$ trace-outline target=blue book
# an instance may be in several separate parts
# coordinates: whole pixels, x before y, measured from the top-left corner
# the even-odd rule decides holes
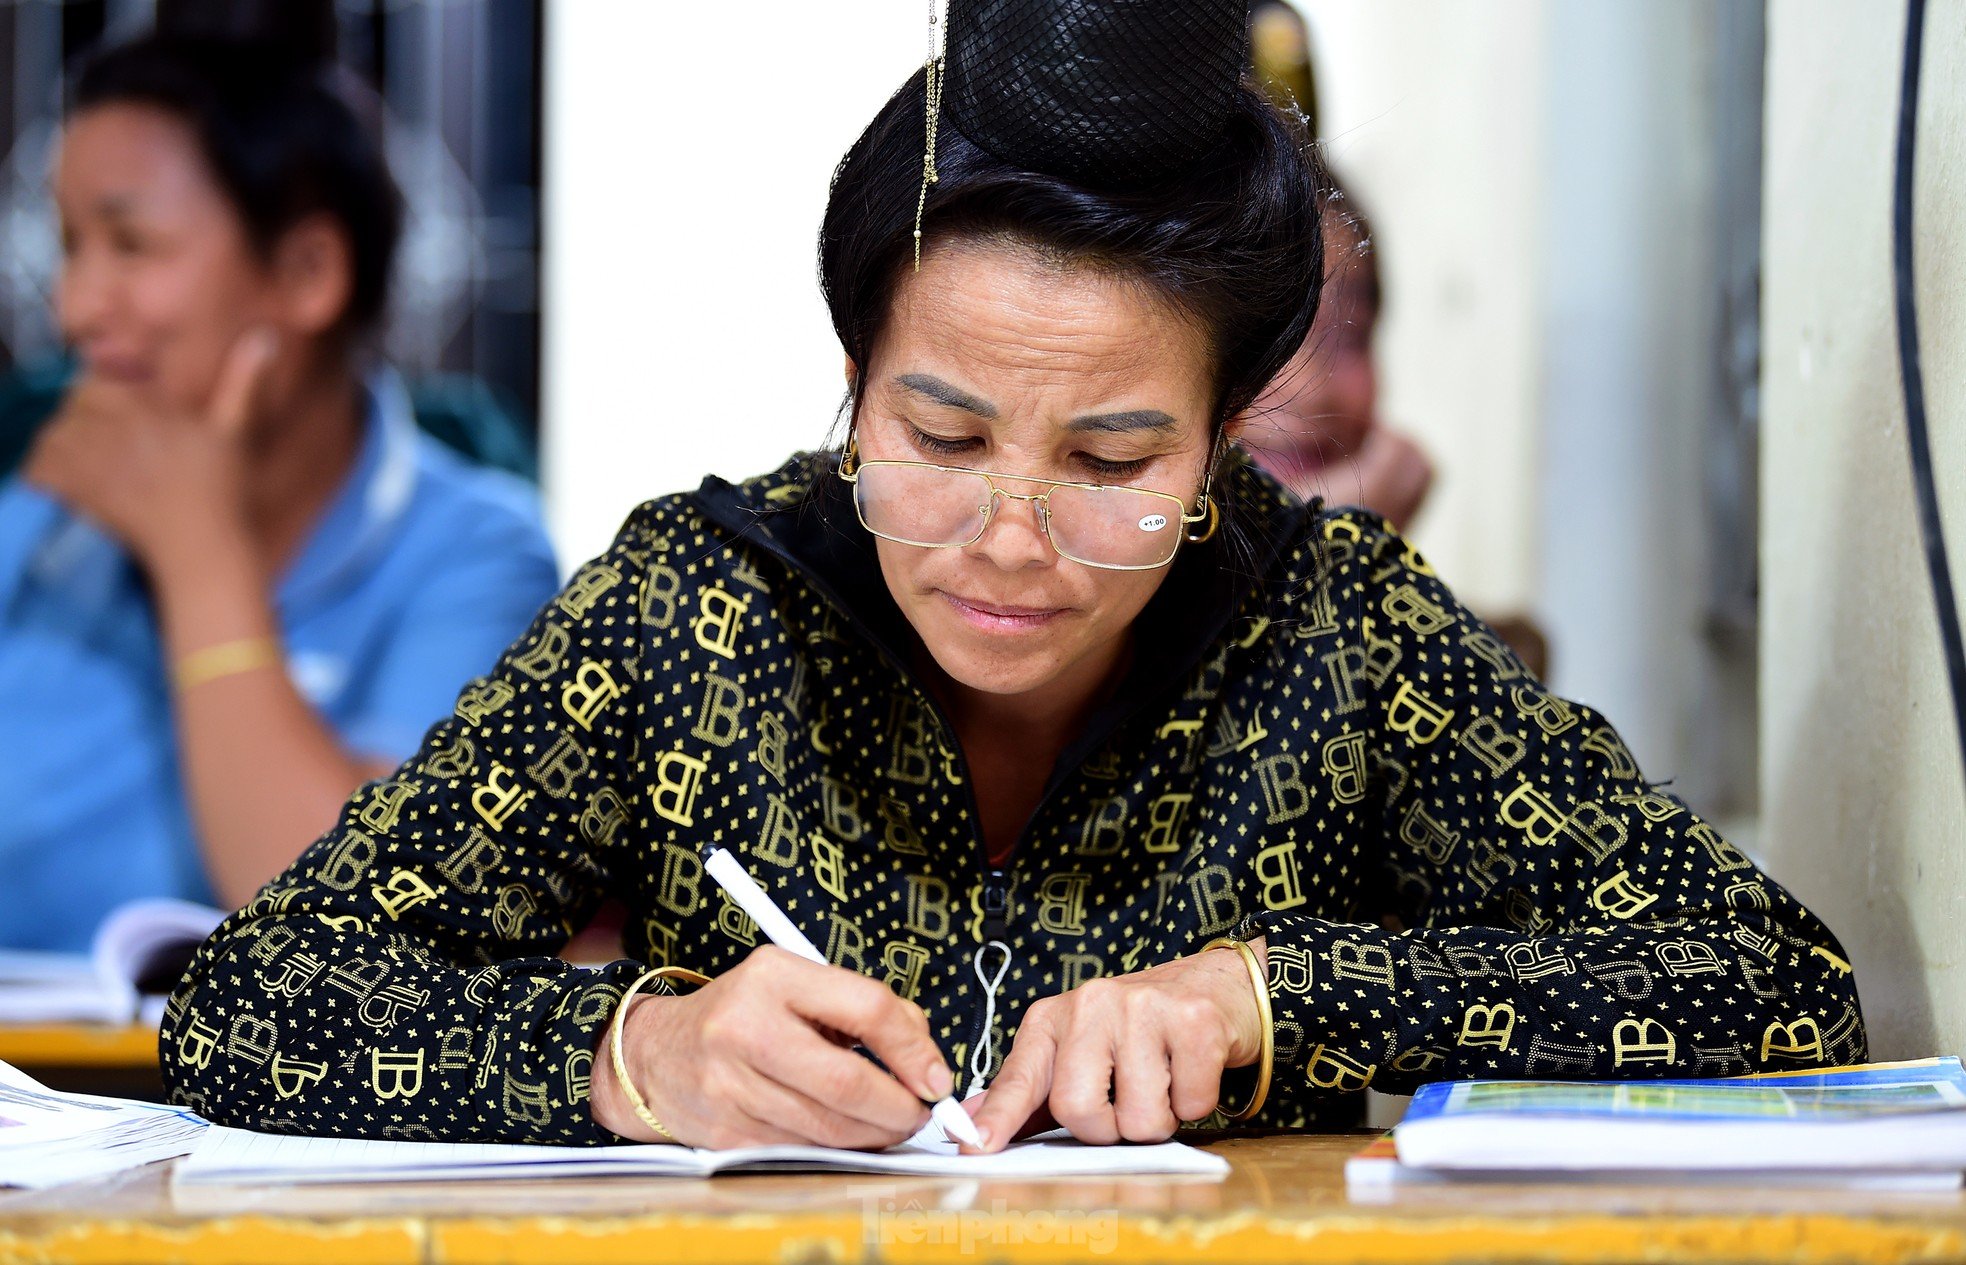
[[[1966,1171],[1966,1074],[1957,1058],[1950,1057],[1725,1079],[1633,1081],[1442,1081],[1422,1086],[1394,1134],[1398,1163],[1411,1168],[1465,1171],[1554,1172],[1813,1172]]]

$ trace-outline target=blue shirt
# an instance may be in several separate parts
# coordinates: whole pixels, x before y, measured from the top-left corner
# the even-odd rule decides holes
[[[162,895],[213,903],[181,774],[164,651],[143,576],[119,542],[16,477],[0,484],[0,947],[81,951],[106,913],[130,899]],[[447,715],[460,684],[487,671],[557,587],[557,572],[532,488],[511,475],[475,466],[418,430],[400,380],[386,371],[369,380],[364,436],[351,472],[276,587],[274,600],[291,679],[353,754],[397,761],[414,752],[426,728]]]

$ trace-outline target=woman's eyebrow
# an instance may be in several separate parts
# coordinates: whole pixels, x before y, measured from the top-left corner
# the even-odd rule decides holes
[[[895,384],[939,404],[968,412],[985,419],[994,420],[999,416],[995,405],[970,394],[935,376],[921,373],[907,373],[894,377]],[[1141,409],[1079,416],[1068,423],[1067,430],[1078,432],[1088,431],[1122,433],[1145,429],[1164,430],[1176,428],[1179,424],[1174,417],[1158,409]]]
[[[1178,425],[1176,419],[1163,411],[1152,409],[1142,409],[1111,413],[1087,415],[1073,419],[1066,428],[1073,431],[1126,432],[1143,429],[1171,429]]]
[[[967,393],[932,375],[909,373],[896,376],[893,381],[898,385],[940,404],[969,412],[985,419],[994,420],[999,414],[995,405]]]

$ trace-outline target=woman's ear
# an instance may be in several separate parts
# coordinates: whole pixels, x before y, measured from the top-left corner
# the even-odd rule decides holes
[[[845,379],[849,392],[853,392],[857,389],[858,368],[850,354],[844,356]]]
[[[274,248],[271,272],[277,292],[275,302],[282,324],[295,333],[317,337],[328,332],[343,320],[352,297],[353,275],[352,253],[345,231],[332,217],[318,214],[306,217],[283,233]]]

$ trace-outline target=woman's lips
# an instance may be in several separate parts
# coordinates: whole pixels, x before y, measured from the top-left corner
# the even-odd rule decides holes
[[[84,361],[87,372],[104,380],[128,384],[140,383],[148,380],[153,375],[150,366],[144,361],[131,357],[96,354],[85,357]]]
[[[1030,608],[966,599],[944,591],[938,593],[958,616],[977,629],[990,632],[1025,632],[1043,628],[1064,614],[1065,608]]]

